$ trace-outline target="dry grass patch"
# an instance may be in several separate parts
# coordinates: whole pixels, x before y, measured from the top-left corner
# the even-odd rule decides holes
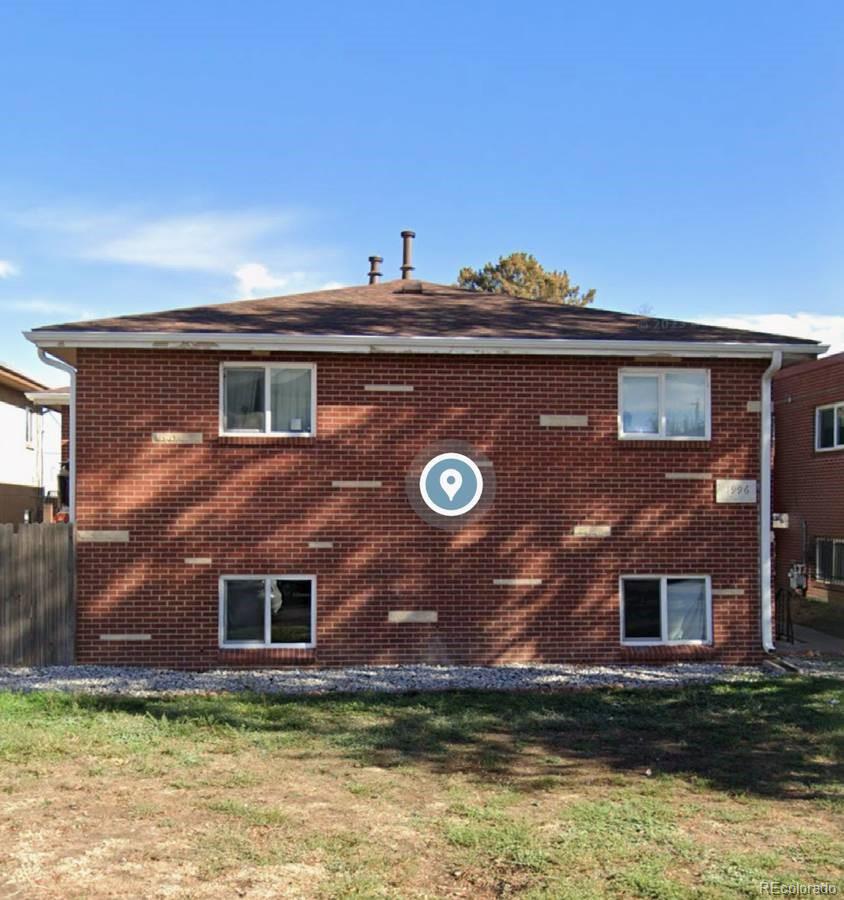
[[[453,898],[756,897],[761,880],[843,883],[841,751],[844,729],[840,680],[780,679],[655,692],[606,690],[585,693],[533,694],[463,693],[292,699],[238,695],[144,699],[0,694],[0,896],[60,900],[111,898]]]

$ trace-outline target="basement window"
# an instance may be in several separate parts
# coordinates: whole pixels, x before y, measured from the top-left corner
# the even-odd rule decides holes
[[[817,538],[816,543],[816,580],[820,582],[844,583],[844,539]]]
[[[315,400],[316,366],[307,363],[260,364],[250,363],[223,363],[221,369],[221,389],[220,393],[221,421],[220,433],[224,435],[264,435],[298,437],[314,436],[316,415]]]
[[[681,440],[706,440],[710,438],[711,424],[709,371],[692,369],[655,369],[645,367],[619,370],[618,434],[620,439]]]
[[[816,408],[815,437],[815,449],[820,451],[840,449],[844,448],[844,402]]]
[[[230,648],[281,647],[290,648],[313,648],[315,644],[316,578],[311,575],[248,576],[223,576],[220,581],[220,646]]]
[[[709,576],[626,576],[621,578],[621,643],[632,645],[683,644],[705,644],[711,642],[711,582]]]

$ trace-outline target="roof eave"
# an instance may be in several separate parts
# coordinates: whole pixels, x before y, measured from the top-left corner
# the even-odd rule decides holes
[[[692,357],[717,356],[763,358],[776,351],[804,356],[816,356],[826,352],[829,346],[812,343],[803,344],[714,341],[611,340],[567,338],[515,338],[349,335],[288,335],[237,333],[50,331],[24,332],[26,338],[42,349],[73,348],[261,350],[313,352],[388,353],[516,354],[561,355],[668,355]]]
[[[32,402],[42,406],[55,407],[70,405],[70,395],[68,391],[57,391],[45,390],[43,391],[31,391],[25,393],[25,397]]]

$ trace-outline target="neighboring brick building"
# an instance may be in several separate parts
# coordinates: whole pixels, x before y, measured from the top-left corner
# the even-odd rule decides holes
[[[788,529],[776,528],[776,569],[778,586],[787,584],[789,567],[793,562],[806,563],[809,576],[809,595],[844,603],[844,352],[821,359],[803,363],[780,372],[773,382],[775,429],[775,512],[788,514]]]
[[[763,654],[770,600],[761,577],[771,560],[759,551],[759,514],[768,505],[761,420],[772,358],[790,365],[824,348],[796,339],[478,294],[434,284],[406,281],[37,329],[29,339],[75,368],[78,661],[188,667],[368,663],[562,661],[599,662],[690,659],[753,661]],[[462,467],[454,498],[430,499]],[[464,515],[455,513],[463,489],[477,489]],[[430,469],[441,457],[451,469]]]

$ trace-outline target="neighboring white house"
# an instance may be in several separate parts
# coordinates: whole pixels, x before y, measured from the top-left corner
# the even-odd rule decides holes
[[[61,462],[61,413],[31,399],[46,391],[45,386],[0,362],[0,522],[42,521],[47,508],[47,519],[51,518],[50,504],[58,506],[58,479]]]

